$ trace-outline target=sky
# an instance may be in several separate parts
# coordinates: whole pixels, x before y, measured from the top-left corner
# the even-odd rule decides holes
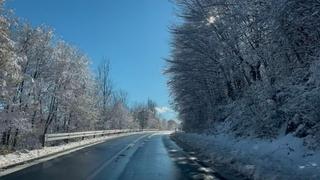
[[[14,10],[16,16],[23,19],[35,26],[44,24],[53,28],[57,36],[77,47],[88,55],[92,60],[92,69],[96,68],[103,58],[110,60],[111,68],[111,77],[116,88],[128,92],[130,103],[143,102],[149,98],[158,103],[158,110],[165,118],[175,118],[175,114],[169,107],[169,91],[166,84],[166,77],[162,74],[165,67],[164,58],[168,58],[170,51],[170,38],[169,27],[176,22],[174,4],[168,0],[63,0],[6,0],[7,7]]]

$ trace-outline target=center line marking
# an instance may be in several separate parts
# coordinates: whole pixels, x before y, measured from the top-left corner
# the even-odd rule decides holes
[[[147,136],[151,137],[150,136],[152,135],[147,134],[145,135],[144,135],[140,137],[131,143],[121,150],[110,159],[104,163],[96,170],[95,170],[93,174],[92,174],[85,179],[90,180],[91,180],[95,178],[99,173],[113,161],[118,157],[124,152],[131,147],[132,147],[139,141]]]

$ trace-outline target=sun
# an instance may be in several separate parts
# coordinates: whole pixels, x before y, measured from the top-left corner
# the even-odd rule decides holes
[[[216,17],[212,16],[211,16],[207,18],[207,25],[213,24],[216,20]]]

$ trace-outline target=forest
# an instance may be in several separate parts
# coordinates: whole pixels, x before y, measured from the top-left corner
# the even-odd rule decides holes
[[[320,0],[151,0],[139,1],[121,0],[92,2],[87,0],[64,1],[59,4],[54,1],[20,2],[7,7],[4,0],[0,0],[0,178],[17,179],[42,179],[47,176],[56,179],[254,179],[320,179]],[[109,56],[100,51],[108,51],[114,59],[103,58],[99,61],[90,57]],[[28,17],[30,21],[20,19],[9,7],[17,8],[17,14]],[[34,25],[39,21],[54,24],[59,30],[47,25]],[[46,11],[37,11],[39,7],[48,9],[49,16],[42,18]],[[139,102],[131,102],[130,95],[134,96]],[[86,29],[85,33],[69,34]],[[116,85],[123,82],[124,90]],[[80,47],[88,47],[85,53]],[[62,39],[63,34],[69,41]]]
[[[167,59],[166,73],[169,78],[169,85],[173,99],[173,105],[183,123],[183,129],[187,132],[210,133],[208,134],[223,133],[233,134],[238,137],[253,137],[265,139],[270,139],[283,135],[289,134],[302,139],[309,148],[318,148],[320,144],[320,59],[319,55],[320,49],[320,0],[185,0],[176,0],[175,2],[179,9],[178,15],[182,22],[172,26],[171,31],[173,38],[171,45],[172,49],[171,54]]]
[[[4,1],[0,0],[0,124],[0,151],[10,151],[20,149],[31,149],[38,148],[44,145],[44,134],[49,133],[87,131],[92,130],[125,129],[167,128],[166,122],[160,118],[156,111],[156,103],[151,100],[131,106],[129,104],[128,95],[125,91],[116,89],[110,77],[110,62],[103,59],[97,69],[92,71],[91,59],[83,52],[59,38],[50,27],[44,26],[34,27],[16,17],[11,11],[4,8]]]

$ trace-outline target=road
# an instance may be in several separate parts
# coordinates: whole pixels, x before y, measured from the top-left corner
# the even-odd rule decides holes
[[[103,180],[111,180],[115,179],[124,180],[152,180],[209,179],[219,179],[211,169],[203,167],[195,161],[196,159],[185,152],[172,141],[167,133],[147,133],[143,134],[139,134],[113,139],[106,142],[71,153],[55,159],[38,164],[0,178],[2,180],[45,180],[61,180],[65,179],[72,180],[86,179]]]

